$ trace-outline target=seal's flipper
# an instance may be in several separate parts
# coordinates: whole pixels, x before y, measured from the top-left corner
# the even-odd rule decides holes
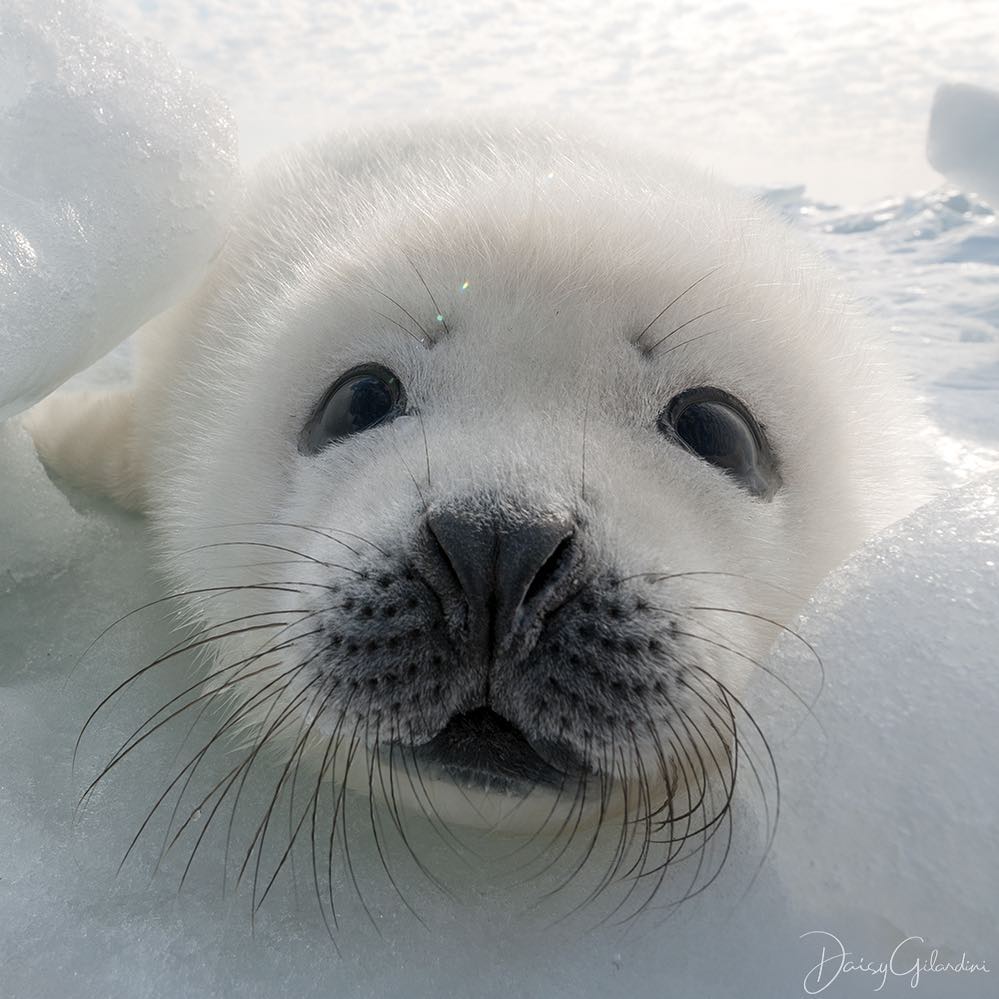
[[[23,418],[23,423],[31,435],[41,458],[53,473],[89,491],[107,496],[126,509],[141,510],[145,504],[144,476],[134,448],[135,395],[132,390],[65,392],[53,394],[31,409]]]

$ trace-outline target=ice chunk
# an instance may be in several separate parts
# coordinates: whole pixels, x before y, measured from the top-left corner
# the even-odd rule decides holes
[[[994,206],[999,206],[999,92],[985,88],[961,83],[941,85],[936,91],[930,117],[927,153],[930,164],[954,183],[966,190],[980,194]]]
[[[0,5],[0,419],[30,405],[104,353],[192,286],[221,243],[237,183],[236,137],[232,117],[224,104],[153,46],[141,44],[106,24],[89,3],[64,0],[16,0]]]
[[[876,540],[825,581],[798,627],[824,659],[827,684],[815,713],[826,735],[807,723],[776,751],[785,764],[783,827],[774,858],[807,928],[841,932],[858,951],[883,954],[906,935],[919,934],[956,959],[965,951],[995,968],[999,899],[993,854],[999,819],[999,775],[993,761],[999,756],[999,678],[995,651],[999,644],[999,477],[995,473],[944,495]],[[768,666],[787,678],[799,676],[809,662],[796,639],[785,635]],[[941,995],[987,995],[981,976],[975,983],[942,977],[934,987]]]

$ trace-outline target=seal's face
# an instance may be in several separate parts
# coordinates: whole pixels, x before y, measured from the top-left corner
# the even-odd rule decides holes
[[[220,642],[229,673],[221,675],[253,740],[287,733],[297,751],[353,783],[458,821],[536,825],[559,798],[605,812],[613,794],[650,814],[688,815],[714,775],[730,779],[738,694],[795,605],[826,568],[864,534],[861,425],[871,390],[842,318],[781,244],[787,238],[736,198],[700,180],[649,190],[585,170],[539,185],[511,172],[503,181],[468,179],[460,196],[428,184],[409,200],[383,192],[356,205],[348,223],[329,233],[313,220],[302,191],[288,208],[288,229],[310,233],[304,247],[272,220],[231,249],[200,312],[201,335],[186,362],[193,372],[171,400],[179,424],[197,411],[197,430],[160,443],[170,479],[162,488],[161,521],[174,568],[190,588],[226,587],[199,607],[210,622],[251,621],[255,630]]]
[[[495,384],[462,375],[499,366],[458,340],[464,332],[456,325],[415,343],[408,361],[382,355],[339,374],[301,428],[296,505],[280,513],[285,523],[322,526],[294,539],[312,559],[306,575],[316,586],[320,689],[336,707],[330,718],[354,715],[364,727],[364,744],[390,763],[395,749],[412,754],[424,774],[494,791],[575,793],[580,781],[633,777],[638,767],[666,781],[669,734],[701,718],[702,742],[713,742],[701,701],[711,703],[717,633],[708,620],[711,589],[695,584],[714,573],[732,579],[725,537],[773,499],[781,484],[776,455],[748,407],[718,387],[695,386],[669,397],[642,423],[634,423],[623,378],[619,384],[626,417],[619,422],[591,413],[596,387],[583,357],[542,351]],[[719,479],[731,519],[699,509],[696,489],[678,496],[669,472],[678,461]],[[654,361],[638,336],[630,345],[632,390]],[[725,636],[759,655],[765,642],[726,622]],[[426,379],[455,385],[441,402]],[[700,524],[688,537],[670,537],[683,522]],[[329,518],[336,509],[358,511],[348,520]],[[634,474],[659,462],[662,474]],[[715,617],[741,609],[721,607]]]

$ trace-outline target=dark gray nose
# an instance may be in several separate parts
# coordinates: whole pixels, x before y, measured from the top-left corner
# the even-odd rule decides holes
[[[568,515],[544,514],[516,523],[481,515],[482,511],[464,512],[460,509],[448,508],[428,513],[426,525],[453,573],[469,606],[470,628],[479,641],[487,643],[489,650],[509,636],[522,621],[524,612],[543,611],[545,602],[542,597],[564,579],[569,564],[576,524]]]

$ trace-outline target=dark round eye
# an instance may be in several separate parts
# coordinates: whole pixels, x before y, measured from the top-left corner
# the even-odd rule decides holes
[[[304,453],[315,454],[329,444],[393,419],[405,411],[405,394],[401,383],[391,371],[378,365],[366,365],[352,369],[339,378],[325,395],[304,427],[299,439],[299,450]]]
[[[708,386],[688,390],[675,396],[659,416],[658,429],[666,436],[681,443],[687,450],[725,471],[754,496],[770,500],[781,484],[777,464],[762,429],[744,404],[725,391]]]

